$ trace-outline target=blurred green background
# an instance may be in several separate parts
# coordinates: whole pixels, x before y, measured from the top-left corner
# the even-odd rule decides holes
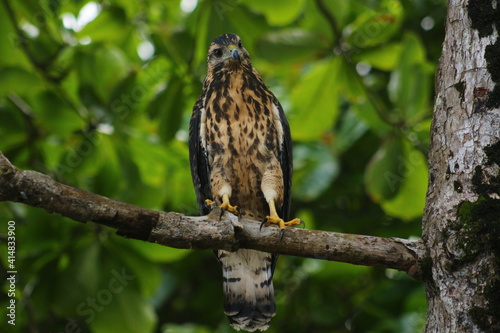
[[[89,1],[85,0],[1,0],[0,11],[0,149],[17,167],[40,171],[61,182],[125,202],[152,209],[198,215],[189,169],[187,142],[189,118],[206,72],[206,51],[211,40],[226,31],[239,34],[255,65],[284,107],[290,123],[294,146],[294,177],[292,215],[305,219],[308,228],[386,237],[419,238],[427,180],[427,151],[433,99],[433,77],[440,53],[446,7],[445,0],[399,1],[214,0],[210,1],[130,0]],[[16,222],[17,315],[15,328],[6,324],[7,286],[3,272],[0,298],[1,332],[232,332],[222,311],[221,269],[211,251],[177,250],[116,236],[113,230],[91,223],[83,224],[26,205],[0,202],[1,264],[7,268],[5,236],[9,219]],[[268,332],[419,332],[425,323],[425,287],[398,271],[300,258],[280,256],[274,276],[278,312]]]

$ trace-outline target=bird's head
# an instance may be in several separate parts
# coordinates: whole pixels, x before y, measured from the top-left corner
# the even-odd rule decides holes
[[[207,60],[209,71],[214,70],[216,71],[220,69],[232,70],[236,70],[246,65],[251,67],[250,57],[247,51],[243,46],[240,37],[235,34],[228,33],[220,36],[213,40],[209,47]]]

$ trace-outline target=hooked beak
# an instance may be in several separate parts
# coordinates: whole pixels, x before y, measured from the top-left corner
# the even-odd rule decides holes
[[[235,47],[231,52],[231,55],[230,56],[234,59],[238,61],[240,61],[240,56],[238,51]]]

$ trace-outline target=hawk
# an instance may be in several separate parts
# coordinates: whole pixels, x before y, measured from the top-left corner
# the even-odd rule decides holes
[[[253,219],[264,220],[263,225],[279,224],[281,237],[285,227],[302,222],[298,219],[287,222],[290,206],[292,167],[292,153],[289,126],[280,103],[264,83],[260,75],[253,67],[248,53],[237,35],[228,33],[218,37],[210,44],[207,59],[208,69],[201,94],[194,106],[190,126],[189,146],[191,171],[200,213],[206,216],[212,204],[219,204],[224,211]],[[251,331],[268,329],[271,318],[276,314],[272,278],[277,255],[248,249],[240,249],[235,252],[215,251],[223,269],[224,310],[233,328]]]

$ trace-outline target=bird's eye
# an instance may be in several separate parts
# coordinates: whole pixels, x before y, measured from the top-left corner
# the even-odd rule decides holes
[[[215,49],[214,52],[213,52],[216,57],[219,58],[222,56],[222,50],[220,49]]]

